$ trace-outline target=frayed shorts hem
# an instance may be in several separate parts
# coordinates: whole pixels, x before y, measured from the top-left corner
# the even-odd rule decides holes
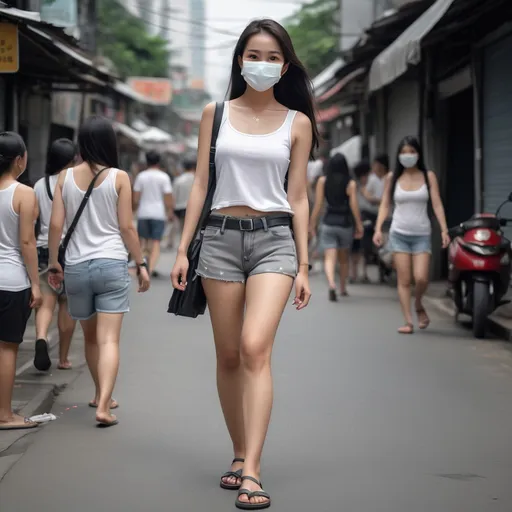
[[[271,274],[284,275],[290,277],[295,280],[296,274],[286,272],[270,271],[260,271],[252,273],[246,279],[245,277],[241,279],[239,277],[235,277],[231,278],[223,276],[222,277],[209,275],[199,271],[195,271],[197,276],[203,279],[213,280],[232,283],[244,283],[252,276],[264,274]]]
[[[127,313],[131,310],[129,309],[125,309],[127,310],[119,311],[112,311],[98,310],[94,312],[88,316],[84,317],[77,316],[70,314],[71,318],[76,321],[86,321],[92,318],[97,314],[99,313],[114,314],[123,314]]]

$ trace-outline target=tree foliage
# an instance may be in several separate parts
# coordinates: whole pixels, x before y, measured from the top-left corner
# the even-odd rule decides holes
[[[149,34],[143,21],[130,13],[116,0],[101,0],[98,4],[98,29],[97,33],[98,47],[102,55],[110,59],[122,77],[134,76],[169,77],[169,57],[168,42],[159,36],[153,36]]]
[[[336,59],[339,50],[340,4],[339,0],[316,0],[311,3],[302,5],[300,9],[286,21],[286,27],[292,39],[297,54],[307,69],[311,77],[315,76]]]

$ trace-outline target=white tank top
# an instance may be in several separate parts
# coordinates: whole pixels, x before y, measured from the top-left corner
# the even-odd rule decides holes
[[[20,216],[14,211],[13,204],[14,192],[20,183],[13,183],[7,188],[0,191],[0,290],[15,292],[24,290],[31,287],[31,285],[21,253],[20,236]]]
[[[431,224],[428,213],[429,192],[426,184],[422,185],[419,189],[412,191],[403,190],[397,182],[394,194],[394,209],[390,231],[406,235],[421,236],[431,234]]]
[[[240,132],[233,127],[229,119],[229,102],[225,102],[223,117],[217,141],[216,156],[216,175],[217,179],[216,188],[213,200],[212,211],[232,206],[247,206],[255,210],[263,212],[285,212],[293,214],[284,187],[285,178],[290,162],[292,125],[297,112],[290,110],[280,128],[271,133],[260,135],[247,134]]]
[[[46,186],[46,178],[41,178],[34,186],[34,190],[39,206],[40,232],[37,239],[37,247],[48,247],[49,225],[51,216],[52,202],[48,194]],[[50,190],[54,197],[55,190],[59,175],[57,174],[49,177]],[[65,228],[62,235],[64,238],[65,232]]]
[[[95,187],[72,235],[67,249],[65,259],[67,265],[72,265],[95,259],[103,258],[121,260],[127,260],[128,255],[120,233],[117,208],[118,196],[116,189],[116,177],[119,169],[111,169],[106,171],[108,174],[100,185]],[[73,219],[85,194],[83,190],[79,189],[74,179],[73,170],[68,168],[63,186],[63,198],[66,214],[66,225],[70,226]]]

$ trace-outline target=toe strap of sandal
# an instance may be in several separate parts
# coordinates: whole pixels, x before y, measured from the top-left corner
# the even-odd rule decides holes
[[[260,481],[259,481],[255,478],[254,477],[245,475],[241,477],[242,481],[247,480],[251,481],[256,484],[260,487],[262,487],[262,485]]]
[[[249,500],[252,498],[256,497],[260,497],[270,500],[270,495],[266,492],[262,490],[257,490],[259,491],[255,491],[247,493],[248,498]]]
[[[223,479],[233,477],[233,478],[240,479],[241,477],[242,469],[240,469],[236,471],[229,471],[223,474],[221,478]]]

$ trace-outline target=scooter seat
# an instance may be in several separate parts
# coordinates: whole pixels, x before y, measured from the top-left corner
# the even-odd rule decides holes
[[[488,229],[492,230],[497,231],[501,229],[500,220],[496,217],[475,217],[475,216],[461,224],[464,231],[468,231],[474,229]]]

